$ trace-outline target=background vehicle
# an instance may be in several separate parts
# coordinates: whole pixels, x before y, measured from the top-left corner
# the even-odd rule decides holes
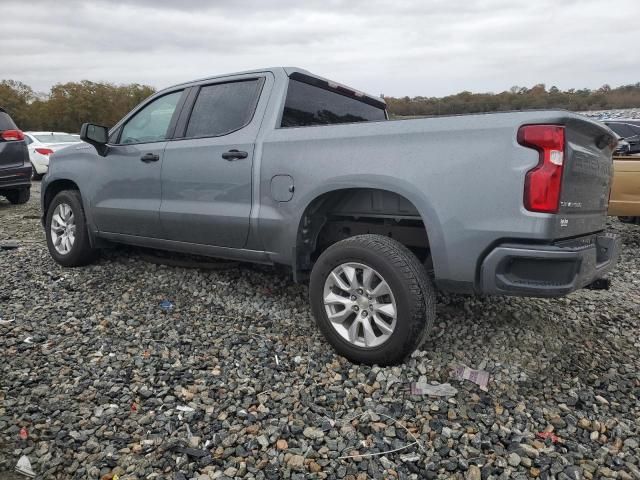
[[[150,97],[112,128],[83,124],[80,137],[88,144],[57,152],[43,183],[41,201],[49,251],[55,260],[65,266],[83,265],[94,259],[96,248],[116,242],[261,263],[288,265],[297,281],[308,279],[311,305],[318,326],[339,353],[357,362],[390,364],[402,361],[424,340],[435,318],[434,283],[443,290],[465,293],[556,296],[587,286],[607,273],[616,262],[620,245],[617,237],[604,233],[611,172],[611,155],[616,142],[613,132],[602,124],[565,111],[517,112],[390,121],[382,100],[295,68],[276,68],[200,80],[171,87]]]
[[[640,153],[640,126],[633,123],[635,121],[619,121],[621,120],[611,121],[605,120],[604,123],[623,139],[624,144],[628,144],[628,149],[623,153],[630,154],[635,154]]]
[[[614,151],[614,155],[622,156],[626,155],[630,155],[630,152],[631,148],[630,144],[617,134],[616,137],[618,142],[616,146]]]
[[[23,132],[19,130],[9,115],[4,109],[0,108],[0,196],[5,196],[12,204],[20,204],[25,203],[29,200],[30,194],[30,188],[31,168],[27,148],[24,142],[24,137]]]
[[[609,215],[617,216],[623,221],[631,223],[640,223],[640,157],[628,156],[621,156],[619,157],[614,157],[614,173],[608,211]]]
[[[56,151],[60,149],[76,143],[81,143],[79,136],[74,135],[63,132],[24,132],[24,140],[28,147],[30,160],[33,168],[33,179],[40,179],[43,175],[47,173],[49,165],[49,156]]]

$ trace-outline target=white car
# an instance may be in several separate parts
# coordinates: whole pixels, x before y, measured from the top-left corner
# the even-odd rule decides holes
[[[28,147],[30,159],[33,169],[33,179],[40,179],[43,175],[47,173],[49,164],[49,156],[55,151],[73,144],[81,143],[80,136],[62,132],[24,132],[24,140]]]

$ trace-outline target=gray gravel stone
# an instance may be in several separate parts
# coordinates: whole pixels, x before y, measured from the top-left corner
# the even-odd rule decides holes
[[[640,279],[640,227],[611,220],[610,228],[624,235],[623,258],[613,275],[611,291],[580,291],[562,299],[438,296],[438,318],[431,337],[401,367],[383,368],[352,364],[335,355],[315,329],[307,302],[307,287],[293,284],[288,276],[270,268],[246,265],[202,270],[160,265],[145,261],[137,249],[121,247],[105,251],[94,265],[76,269],[62,269],[49,258],[38,219],[37,182],[30,203],[16,207],[0,199],[0,240],[17,240],[19,248],[0,251],[0,320],[0,349],[0,478],[8,478],[20,455],[28,455],[39,479],[99,479],[119,470],[123,479],[280,478],[385,478],[395,475],[401,479],[445,478],[488,479],[526,478],[536,472],[539,478],[639,478],[640,398]],[[448,400],[411,396],[408,386],[413,381],[451,383],[459,392]],[[489,391],[450,378],[451,369],[461,364],[490,372]],[[536,438],[537,433],[552,430],[559,440]],[[175,304],[166,314],[158,307],[164,299]]]

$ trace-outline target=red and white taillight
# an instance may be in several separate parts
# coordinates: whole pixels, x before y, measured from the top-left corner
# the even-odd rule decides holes
[[[565,148],[565,127],[556,125],[526,125],[519,128],[517,137],[518,143],[526,147],[536,149],[539,153],[539,163],[526,174],[524,193],[524,205],[527,210],[546,213],[557,213],[559,208]]]
[[[0,133],[0,138],[5,141],[20,141],[24,140],[24,134],[21,130],[13,129],[11,130],[5,130],[1,132]]]
[[[55,152],[53,150],[49,148],[45,148],[39,147],[40,148],[35,148],[35,151],[40,154],[43,155],[48,156]]]

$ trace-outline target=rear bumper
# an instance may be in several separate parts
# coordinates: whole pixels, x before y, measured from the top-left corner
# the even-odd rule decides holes
[[[46,174],[48,170],[49,164],[49,158],[41,158],[44,156],[33,156],[31,160],[32,165],[38,174]]]
[[[480,270],[480,285],[481,293],[526,296],[561,296],[584,287],[605,276],[616,265],[621,247],[621,241],[618,235],[604,233],[578,238],[549,245],[505,244],[497,246],[485,257]]]
[[[31,164],[26,164],[28,165],[12,168],[0,169],[0,190],[12,188],[19,188],[30,187],[31,183],[32,169]]]

